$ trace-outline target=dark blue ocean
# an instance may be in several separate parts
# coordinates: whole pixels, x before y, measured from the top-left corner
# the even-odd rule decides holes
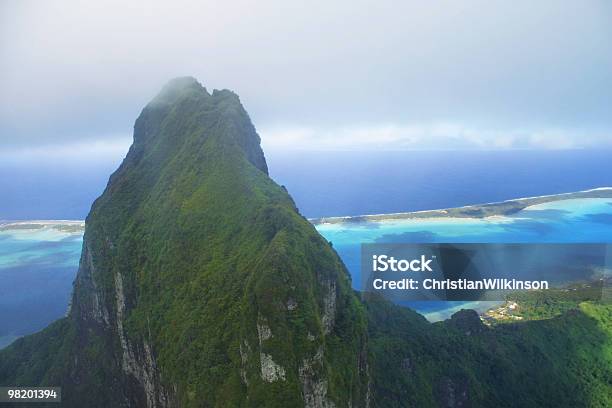
[[[270,151],[266,153],[271,176],[278,182],[286,186],[304,215],[310,217],[398,212],[453,207],[523,197],[567,192],[612,185],[612,150],[568,150],[564,151],[452,151],[336,152],[282,152]],[[0,219],[84,219],[94,199],[102,192],[110,174],[117,166],[118,159],[113,161],[75,164],[51,162],[11,164],[0,163]]]
[[[605,186],[612,186],[612,150],[595,151],[591,150],[570,151],[448,151],[408,152],[404,151],[384,152],[339,152],[271,153],[267,155],[271,176],[278,182],[286,186],[304,215],[308,217],[355,215],[412,211],[453,207],[525,197],[576,191]]]

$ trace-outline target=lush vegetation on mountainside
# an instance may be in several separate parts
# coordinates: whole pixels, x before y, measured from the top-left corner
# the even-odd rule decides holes
[[[604,286],[608,284],[603,279],[585,282],[575,283],[562,288],[551,288],[547,290],[531,291],[523,291],[512,294],[508,296],[508,300],[516,302],[516,308],[513,312],[513,315],[525,320],[539,320],[553,318],[565,312],[578,308],[581,303],[588,301],[597,301],[602,299]]]
[[[415,312],[381,301],[367,302],[369,321],[369,343],[374,362],[372,376],[376,390],[376,407],[395,407],[454,406],[451,402],[477,407],[606,407],[612,405],[612,305],[595,302],[576,303],[574,308],[547,320],[507,323],[492,327],[484,326],[476,312],[463,310],[444,322],[430,324]],[[546,314],[555,300],[549,299],[539,312]],[[539,308],[534,302],[532,312]]]
[[[246,374],[250,381],[248,395],[250,401],[271,406],[294,406],[302,403],[298,368],[306,356],[315,355],[319,347],[327,346],[324,367],[330,374],[329,392],[338,402],[350,400],[351,387],[360,385],[355,360],[365,325],[358,305],[351,300],[349,281],[341,263],[310,224],[299,215],[288,193],[268,178],[264,168],[256,168],[258,149],[247,137],[257,137],[236,96],[229,92],[218,92],[209,97],[196,88],[193,95],[182,96],[178,106],[172,106],[160,125],[157,112],[144,112],[135,128],[154,129],[145,133],[147,146],[141,153],[138,138],[135,142],[136,159],[115,174],[107,194],[97,201],[88,220],[88,241],[93,243],[94,258],[113,260],[109,268],[122,272],[126,299],[135,299],[125,325],[132,339],[146,338],[154,344],[164,381],[177,386],[179,399],[184,406],[229,406],[245,404],[248,389],[239,376],[242,365],[240,351],[241,341],[247,341],[245,348],[258,349],[257,323],[272,327],[273,336],[262,348],[287,371],[286,380],[270,385],[261,382],[259,362],[250,363]],[[337,281],[340,297],[338,327],[326,339],[320,319],[324,294],[318,281]],[[99,280],[111,290],[114,284],[112,273],[100,273]],[[110,256],[105,253],[105,242],[110,239],[117,251]],[[289,312],[286,305],[290,298],[299,306]],[[250,360],[259,357],[251,353]]]
[[[183,79],[167,88],[144,109],[135,126],[134,144],[120,168],[113,174],[103,195],[95,202],[88,217],[84,241],[92,263],[96,292],[109,312],[113,334],[96,341],[99,330],[82,325],[77,315],[87,309],[90,295],[76,288],[74,310],[66,325],[84,344],[80,350],[68,338],[62,347],[77,355],[78,364],[99,348],[110,349],[113,374],[121,364],[123,341],[115,322],[121,314],[128,344],[153,346],[162,383],[180,406],[299,406],[304,404],[304,382],[311,381],[320,398],[342,405],[365,398],[365,316],[340,259],[309,222],[300,216],[287,192],[269,178],[259,139],[237,96],[229,91],[216,91],[211,95],[194,80]],[[26,337],[0,355],[0,379],[4,382],[42,380],[57,368],[57,361],[49,362],[47,372],[36,377],[14,376],[10,371],[14,352],[26,355],[30,339]],[[263,380],[263,353],[283,370],[282,379]],[[108,385],[108,379],[87,374],[83,381],[91,393]],[[63,373],[62,381],[73,382],[69,367]],[[260,330],[271,330],[271,336],[262,340]],[[40,338],[52,334],[48,329]]]

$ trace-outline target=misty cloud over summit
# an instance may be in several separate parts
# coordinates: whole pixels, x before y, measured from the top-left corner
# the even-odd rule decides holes
[[[245,1],[215,2],[106,2],[97,5],[68,1],[4,1],[0,6],[0,155],[17,154],[34,157],[38,151],[62,156],[64,151],[94,154],[90,144],[98,144],[107,155],[124,154],[131,137],[131,120],[143,105],[168,78],[185,75],[197,76],[210,91],[223,85],[239,93],[268,149],[307,148],[321,149],[422,148],[566,148],[610,145],[612,125],[609,109],[612,104],[612,6],[602,1],[571,2],[567,1],[513,2],[490,1],[433,3],[421,2],[312,2],[300,5],[277,1],[253,3]]]

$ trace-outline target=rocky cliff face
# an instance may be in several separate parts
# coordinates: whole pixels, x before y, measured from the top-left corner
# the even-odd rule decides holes
[[[329,407],[364,406],[367,379],[367,355],[360,352],[365,346],[365,317],[352,291],[348,275],[336,254],[297,211],[289,195],[269,178],[260,140],[237,96],[228,90],[210,93],[191,77],[171,81],[142,112],[135,124],[133,146],[87,217],[81,264],[75,282],[71,311],[66,323],[71,334],[61,340],[66,362],[47,368],[40,381],[60,381],[64,387],[65,405],[130,406],[154,407],[191,406],[290,406]]]

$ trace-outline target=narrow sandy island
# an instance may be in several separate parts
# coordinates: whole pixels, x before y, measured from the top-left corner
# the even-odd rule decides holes
[[[455,218],[481,218],[510,215],[518,212],[530,206],[556,201],[585,198],[612,198],[612,187],[604,187],[594,189],[576,192],[515,199],[504,201],[453,208],[397,213],[338,217],[325,217],[309,219],[314,224],[332,224],[366,222],[371,222],[391,220],[412,219]]]
[[[81,233],[84,231],[85,221],[81,220],[29,220],[25,221],[0,221],[0,231],[17,230],[29,230],[52,229],[62,232],[73,233]]]

